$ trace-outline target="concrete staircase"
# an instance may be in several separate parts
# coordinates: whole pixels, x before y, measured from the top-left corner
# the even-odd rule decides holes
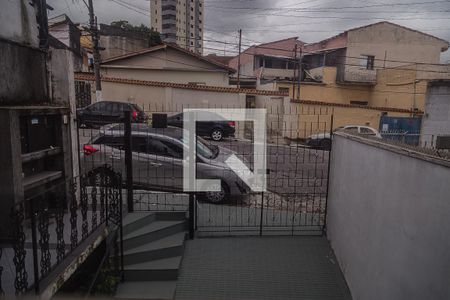
[[[122,299],[173,299],[175,294],[176,282],[184,250],[184,244],[187,234],[187,224],[185,212],[135,212],[127,215],[123,220],[124,270],[124,275],[125,281],[119,285],[115,298]]]

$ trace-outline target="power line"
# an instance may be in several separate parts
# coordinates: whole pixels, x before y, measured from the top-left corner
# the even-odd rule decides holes
[[[350,6],[328,7],[324,7],[324,9],[328,10],[332,9],[333,10],[351,9],[364,8],[377,7],[381,7],[390,6],[388,7],[397,6],[403,6],[422,5],[426,5],[438,3],[450,3],[450,1],[446,0],[439,0],[437,1],[421,2],[399,3],[380,4],[376,4],[360,6]],[[269,10],[281,11],[285,10],[296,11],[309,11],[309,8],[292,8],[288,7],[280,8],[268,8],[246,7],[230,7],[210,6],[206,5],[206,7],[217,9],[221,9],[244,10],[265,10],[265,11]]]
[[[290,50],[281,48],[270,47],[257,45],[250,45],[242,44],[242,46],[246,46],[255,48],[256,49],[274,50],[286,52],[290,54],[292,54],[294,49]],[[433,63],[420,63],[413,61],[406,61],[383,59],[379,59],[375,58],[375,61],[381,61],[401,63],[415,64],[432,65],[440,66],[443,64]],[[216,40],[205,39],[192,37],[188,37],[188,38],[179,36],[180,39],[184,39],[201,40],[204,42],[210,42],[223,44],[224,43],[228,44],[232,44],[231,42],[227,42]],[[336,56],[340,58],[345,58],[360,59],[360,57],[346,56],[340,55],[342,56]],[[302,53],[307,54],[320,54],[313,51],[305,51]],[[248,53],[244,51],[244,52],[241,53],[244,55],[258,55],[255,53]],[[237,46],[239,45],[237,44],[233,44]]]

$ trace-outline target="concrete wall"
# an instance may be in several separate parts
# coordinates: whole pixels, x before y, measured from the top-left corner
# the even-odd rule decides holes
[[[449,216],[450,208],[450,163],[409,152],[394,146],[388,146],[378,142],[368,142],[364,139],[340,133],[334,136],[331,163],[330,185],[327,216],[327,234],[351,292],[354,300],[395,300],[450,299],[449,283],[450,273],[450,220]]]
[[[410,68],[402,67],[400,69],[396,68],[389,69],[377,70],[377,83],[371,90],[369,105],[373,106],[398,108],[407,109],[417,109],[423,112],[426,91],[428,82],[418,79],[415,66],[411,66]]]
[[[191,83],[201,84],[211,86],[229,87],[228,76],[226,73],[220,72],[200,71],[178,70],[156,70],[121,68],[102,68],[102,72],[103,76],[120,78],[163,82],[180,83],[186,84]]]
[[[0,105],[13,105],[35,104],[48,102],[46,64],[46,54],[42,51],[0,40],[0,76],[1,80],[0,89]]]
[[[22,43],[30,46],[39,47],[38,30],[36,19],[37,10],[31,5],[29,0],[16,0],[14,1],[1,1],[0,18],[0,38],[14,41],[18,43]]]
[[[58,49],[50,48],[49,52],[52,59],[49,62],[49,70],[51,98],[54,103],[70,108],[70,137],[73,173],[74,177],[78,176],[79,170],[78,154],[77,133],[78,128],[75,120],[76,116],[75,82],[74,81],[74,55],[71,50],[63,49]]]
[[[108,59],[112,57],[122,55],[126,53],[133,52],[143,49],[148,47],[149,42],[145,39],[132,38],[119,36],[100,35],[100,45],[106,49],[101,51],[100,52],[103,60]]]
[[[442,135],[450,135],[450,81],[445,81],[431,82],[428,86],[428,90],[425,107],[425,113],[422,119],[421,142],[423,146],[432,147],[437,136]]]
[[[323,74],[322,83],[302,82],[300,86],[300,95],[302,100],[309,100],[348,104],[352,101],[369,101],[371,97],[371,87],[367,86],[340,85],[336,83],[337,67],[322,67]],[[291,97],[293,96],[293,87],[292,82],[281,82],[277,84],[277,88],[284,87],[289,88]]]

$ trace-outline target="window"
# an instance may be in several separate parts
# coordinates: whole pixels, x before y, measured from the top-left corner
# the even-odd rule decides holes
[[[104,111],[106,108],[106,103],[104,102],[99,102],[91,106],[91,110],[96,111]]]
[[[133,152],[143,153],[147,153],[148,152],[147,145],[147,141],[146,137],[142,137],[134,136],[132,138],[132,147],[131,147]]]
[[[121,111],[121,107],[120,107],[119,103],[112,103],[111,106],[110,110],[112,111],[110,112],[119,112]]]
[[[176,27],[176,25],[174,24],[163,24],[162,27],[164,29],[175,29]]]
[[[164,20],[176,20],[176,16],[171,14],[165,14],[167,15],[163,15],[162,18]]]
[[[168,10],[172,10],[176,11],[176,6],[172,5],[165,5],[161,7],[163,8],[162,9],[163,11]]]
[[[150,137],[148,140],[148,144],[147,153],[162,156],[178,158],[182,158],[183,153],[182,149],[178,149],[177,150],[176,145],[172,145],[171,143],[154,138]],[[170,146],[168,145],[171,144]]]
[[[270,59],[266,59],[268,58],[264,59],[265,64],[265,68],[272,68],[272,60]]]
[[[375,56],[369,55],[361,55],[360,60],[360,66],[368,70],[374,70],[374,64]]]
[[[291,70],[295,69],[295,65],[294,61],[288,61],[287,68]]]
[[[290,89],[285,87],[279,87],[279,90],[280,92],[289,93]]]

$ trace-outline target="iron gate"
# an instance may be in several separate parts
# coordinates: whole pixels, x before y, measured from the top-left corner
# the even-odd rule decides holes
[[[272,235],[322,234],[325,225],[332,123],[332,109],[304,110],[295,107],[282,108],[278,107],[267,107],[267,127],[268,138],[266,151],[267,171],[267,191],[260,193],[253,193],[247,190],[238,196],[232,195],[223,203],[212,203],[205,200],[204,194],[197,194],[192,211],[195,216],[192,220],[198,235]],[[130,157],[126,158],[125,124],[107,125],[100,130],[87,128],[80,129],[81,139],[89,153],[93,144],[100,149],[103,156],[101,163],[108,163],[125,174],[127,158],[132,168],[132,176],[129,188],[134,211],[189,211],[189,195],[180,189],[173,189],[182,179],[182,159],[171,152],[170,145],[165,153],[151,153],[150,144],[152,125],[135,124],[131,125],[131,136]],[[235,122],[236,135],[217,142],[205,137],[204,142],[212,149],[217,146],[224,151],[233,151],[251,167],[253,162],[252,151],[252,137],[245,134],[246,123]],[[170,116],[182,112],[184,107],[153,107],[140,105],[151,120],[154,113],[165,113]],[[170,135],[171,128],[159,128],[159,135]],[[82,160],[86,160],[85,164],[91,163],[92,156],[88,153]],[[143,127],[150,128],[147,132]]]

